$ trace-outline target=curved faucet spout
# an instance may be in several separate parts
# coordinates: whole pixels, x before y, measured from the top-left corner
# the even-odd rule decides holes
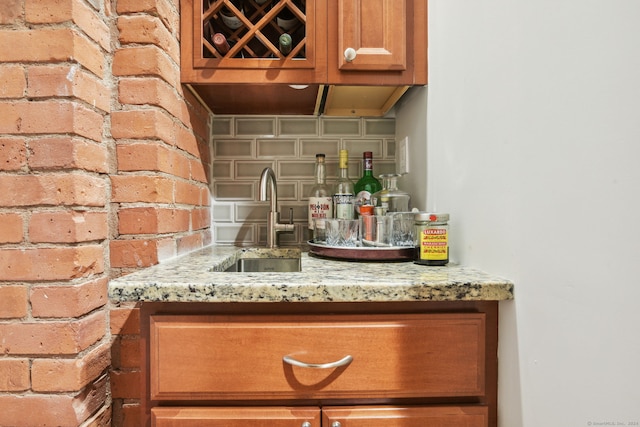
[[[267,201],[270,191],[270,211],[267,217],[267,247],[272,248],[278,246],[278,233],[286,232],[290,233],[294,231],[294,228],[292,214],[292,210],[290,210],[290,222],[287,224],[282,224],[278,221],[280,216],[277,210],[277,187],[275,174],[271,167],[266,167],[262,172],[259,184],[259,201]]]
[[[260,201],[268,201],[268,189],[270,189],[271,198],[270,209],[271,212],[277,212],[277,189],[275,173],[271,167],[266,167],[262,172],[260,179],[259,185],[260,191],[259,197]]]

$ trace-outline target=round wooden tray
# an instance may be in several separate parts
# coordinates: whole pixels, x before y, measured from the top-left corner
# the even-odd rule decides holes
[[[358,261],[406,261],[413,260],[414,256],[414,247],[339,247],[316,243],[309,241],[310,253],[319,256],[338,259]]]

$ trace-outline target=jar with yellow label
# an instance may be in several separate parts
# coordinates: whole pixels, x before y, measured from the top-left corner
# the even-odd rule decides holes
[[[416,243],[414,261],[417,264],[432,266],[443,266],[449,263],[449,225],[448,227],[449,214],[420,212],[414,215],[414,222],[416,229]]]

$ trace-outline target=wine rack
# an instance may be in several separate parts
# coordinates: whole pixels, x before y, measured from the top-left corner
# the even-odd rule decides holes
[[[307,0],[202,0],[201,26],[201,34],[202,58],[207,58],[233,63],[239,60],[288,61],[307,60],[309,38],[307,36]],[[282,35],[291,43],[287,48],[281,47],[280,40]],[[312,4],[314,0],[308,0]]]

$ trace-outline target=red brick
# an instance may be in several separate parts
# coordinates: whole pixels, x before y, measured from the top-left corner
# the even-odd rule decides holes
[[[27,0],[25,3],[25,17],[28,23],[43,24],[62,23],[66,21],[72,21],[103,48],[108,51],[110,46],[110,32],[108,27],[98,16],[93,10],[81,1],[73,0]]]
[[[200,206],[204,205],[202,197],[201,185],[191,182],[180,181],[176,181],[175,200],[176,203],[193,205]]]
[[[26,80],[24,68],[19,65],[0,66],[0,98],[18,98],[24,96],[25,93],[27,80]]]
[[[110,349],[108,344],[103,344],[89,352],[79,359],[35,359],[32,363],[31,374],[32,390],[38,392],[68,392],[81,390],[89,383],[100,376],[110,366]]]
[[[28,294],[26,286],[18,285],[0,285],[0,318],[4,319],[13,318],[24,318],[28,313]]]
[[[124,337],[116,340],[118,349],[118,355],[117,366],[115,361],[112,366],[119,368],[141,368],[140,339],[136,337],[131,338],[127,337]]]
[[[165,209],[153,207],[147,207],[143,208],[130,208],[120,210],[118,214],[119,220],[119,234],[151,234],[172,233],[189,230],[189,225],[190,219],[188,210],[170,209]]]
[[[4,40],[0,45],[0,62],[66,62],[71,58],[84,66],[98,76],[103,78],[104,66],[104,54],[98,46],[79,34],[71,28],[43,28],[35,30],[22,30],[8,29],[0,31],[0,40]]]
[[[29,360],[27,359],[0,358],[0,392],[10,392],[25,391],[29,389],[30,385]],[[0,413],[0,420],[2,416]]]
[[[174,184],[173,180],[157,176],[140,176],[129,175],[125,176],[111,176],[112,188],[113,193],[112,198],[112,202],[138,202],[161,203],[173,203],[174,199],[173,195],[174,189]]]
[[[28,161],[29,165],[32,169],[39,169],[52,170],[76,168],[94,172],[100,172],[104,173],[108,171],[108,151],[106,146],[101,144],[73,137],[55,137],[35,140],[30,142],[30,149],[31,153]]]
[[[175,127],[176,143],[177,147],[182,149],[191,154],[197,157],[200,157],[200,148],[198,144],[197,139],[194,135],[191,130],[186,128],[181,125],[176,124]]]
[[[178,254],[180,255],[188,253],[203,247],[203,242],[202,235],[198,233],[194,233],[187,236],[181,237],[177,240]]]
[[[168,82],[172,87],[180,87],[180,76],[179,67],[163,52],[158,48],[154,46],[144,46],[142,47],[128,47],[117,50],[114,55],[112,69],[114,76],[157,76]]]
[[[95,206],[104,206],[106,202],[106,192],[105,183],[102,178],[79,174],[60,173],[62,174],[24,175],[0,175],[0,187],[7,190],[0,192],[0,206],[11,207],[16,206],[48,205],[53,206],[66,205]]]
[[[0,243],[20,243],[23,239],[23,221],[21,215],[13,213],[0,213]]]
[[[122,404],[118,411],[114,411],[114,421],[115,419],[115,413],[118,412],[118,418],[114,426],[125,427],[140,427],[141,412],[142,410],[140,405],[136,404],[126,403],[127,404]]]
[[[102,338],[105,334],[106,318],[104,311],[100,311],[79,320],[54,322],[0,324],[0,335],[2,339],[0,343],[0,352],[9,355],[74,355],[84,350]]]
[[[175,145],[174,123],[165,111],[154,109],[147,109],[143,110],[115,111],[111,114],[111,134],[114,139],[158,139],[163,141],[170,145]]]
[[[191,230],[198,230],[206,228],[211,226],[211,212],[209,208],[197,208],[190,211],[191,216]]]
[[[115,399],[141,399],[140,389],[141,375],[139,371],[112,371],[110,375],[112,397]]]
[[[205,164],[200,160],[190,160],[190,175],[191,179],[204,183],[210,182],[210,170],[209,165]]]
[[[102,246],[91,245],[87,246],[56,248],[8,249],[0,249],[0,275],[4,280],[19,281],[68,280],[77,278],[86,277],[104,272],[104,252]]]
[[[159,18],[148,15],[126,15],[118,18],[117,25],[119,38],[121,45],[134,44],[153,44],[165,51],[176,63],[180,62],[178,41],[172,36]]]
[[[13,24],[18,22],[23,18],[23,14],[22,7],[23,3],[22,0],[4,0],[0,9],[0,24]]]
[[[26,427],[55,425],[57,426],[76,427],[79,421],[73,405],[73,397],[66,395],[0,395],[0,406],[3,410],[0,416],[4,425],[15,427]]]
[[[21,138],[0,138],[0,170],[7,171],[15,171],[20,170],[25,167],[27,158],[26,155],[27,151],[26,149],[25,140]]]
[[[136,105],[153,105],[162,108],[181,121],[186,125],[190,122],[190,118],[188,109],[186,105],[175,89],[161,79],[148,77],[150,78],[121,78],[119,82],[118,91],[119,102],[123,104]]]
[[[87,137],[96,141],[101,141],[103,129],[103,116],[79,104],[65,100],[50,100],[38,102],[23,100],[19,102],[0,102],[0,133],[29,134],[42,134],[69,133]],[[49,118],[43,121],[43,117]]]
[[[209,112],[207,108],[201,103],[199,99],[195,97],[193,93],[189,90],[183,90],[181,93],[185,100],[188,106],[190,113],[191,118],[190,122],[197,121],[205,127],[208,122],[209,116]]]
[[[107,212],[92,212],[72,210],[65,211],[42,211],[32,214],[29,224],[29,240],[33,243],[40,243],[44,242],[57,243],[69,243],[84,242],[100,240],[107,238],[108,233]]]
[[[177,5],[175,1],[167,0],[119,0],[117,4],[117,9],[118,14],[137,13],[147,13],[154,16],[159,16],[172,34],[177,34],[179,31],[179,16],[177,10]]]
[[[169,236],[169,237],[157,240],[157,244],[158,250],[157,249],[158,257],[158,262],[163,262],[174,258],[178,255],[177,250],[177,246],[176,241],[173,236]]]
[[[33,317],[52,318],[56,318],[79,317],[88,313],[97,308],[105,305],[107,301],[107,278],[102,278],[77,285],[40,285],[31,287],[30,298]]]
[[[118,268],[139,268],[152,266],[158,263],[157,246],[155,240],[116,240],[110,242],[110,255],[111,267]]]
[[[28,68],[28,96],[35,98],[51,97],[55,96],[60,97],[65,97],[74,96],[106,112],[110,110],[110,90],[106,87],[93,75],[83,70],[77,65],[39,65]]]
[[[110,331],[112,335],[135,335],[140,333],[140,312],[139,308],[130,306],[131,307],[124,307],[112,308],[110,312]]]
[[[119,171],[161,171],[171,173],[172,169],[172,152],[165,144],[158,142],[140,142],[142,143],[124,144],[118,144],[116,151]]]

